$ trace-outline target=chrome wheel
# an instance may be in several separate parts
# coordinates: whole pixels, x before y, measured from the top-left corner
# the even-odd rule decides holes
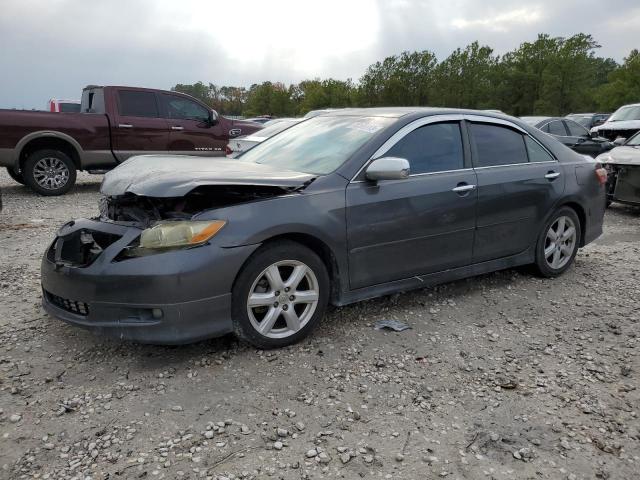
[[[303,328],[311,319],[316,309],[319,299],[319,286],[318,279],[312,269],[302,262],[295,260],[284,260],[272,264],[263,271],[252,284],[247,300],[247,309],[248,317],[253,328],[263,336],[271,338],[283,338],[293,335]]]
[[[567,216],[559,216],[550,227],[545,238],[544,255],[547,265],[553,269],[559,269],[565,266],[571,260],[577,244],[577,233],[575,225],[572,219]]]
[[[70,174],[69,169],[63,161],[55,157],[46,157],[37,161],[33,168],[33,177],[39,186],[47,190],[55,190],[64,187],[69,180]]]

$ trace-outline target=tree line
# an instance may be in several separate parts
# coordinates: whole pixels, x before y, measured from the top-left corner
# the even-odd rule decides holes
[[[436,106],[479,109],[497,109],[512,115],[564,115],[571,112],[613,111],[624,103],[640,102],[640,52],[634,48],[620,65],[614,59],[596,56],[599,45],[591,35],[579,33],[568,38],[539,34],[535,41],[523,43],[516,49],[501,56],[495,54],[491,47],[474,42],[464,48],[458,48],[440,62],[430,50],[406,52],[388,57],[369,66],[359,80],[313,79],[290,85],[268,81],[247,87],[219,86],[212,83],[176,84],[172,90],[189,94],[205,102],[222,114],[252,116],[268,114],[282,117],[302,115],[311,110],[325,108],[389,106]]]

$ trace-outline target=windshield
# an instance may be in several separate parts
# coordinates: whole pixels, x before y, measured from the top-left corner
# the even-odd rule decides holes
[[[300,120],[284,120],[270,125],[250,135],[250,136],[255,137],[268,138],[288,128],[294,124],[299,122]]]
[[[270,165],[288,170],[319,175],[328,174],[340,166],[345,160],[379,131],[396,121],[396,118],[376,117],[342,116],[319,116],[295,125],[258,145],[241,156],[238,160]]]
[[[640,132],[638,132],[627,141],[625,145],[630,146],[640,146]]]
[[[619,108],[616,112],[612,114],[608,121],[611,122],[617,121],[636,120],[640,120],[640,105],[635,105],[633,106],[627,106]]]

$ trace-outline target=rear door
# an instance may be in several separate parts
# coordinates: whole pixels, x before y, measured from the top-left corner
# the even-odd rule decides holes
[[[535,243],[538,234],[544,220],[564,191],[564,179],[560,166],[555,158],[539,143],[518,126],[507,121],[477,116],[467,116],[474,168],[478,178],[478,218],[473,250],[473,262],[477,263],[514,255],[524,252]]]
[[[117,113],[112,126],[112,137],[114,152],[119,161],[123,161],[136,154],[143,154],[166,153],[169,136],[168,126],[165,119],[161,117],[156,93],[150,91],[121,89],[116,92]]]
[[[363,172],[347,186],[346,196],[350,286],[355,289],[467,265],[471,262],[476,212],[476,175],[470,167],[468,151],[464,147],[459,116],[449,116],[449,122],[441,116],[431,116],[419,120],[405,127],[388,141],[373,157],[392,156],[408,159],[412,173],[407,179],[372,182],[366,180]]]
[[[211,110],[203,105],[182,96],[162,93],[160,95],[162,107],[162,113],[169,125],[169,142],[168,149],[171,153],[210,156],[223,156],[227,141],[227,137],[223,129],[222,122],[218,121],[213,126],[210,121],[211,115]]]

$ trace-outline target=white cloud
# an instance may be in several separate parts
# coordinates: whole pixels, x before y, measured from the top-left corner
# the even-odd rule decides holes
[[[497,32],[507,32],[522,25],[529,25],[539,23],[543,17],[539,8],[530,9],[524,8],[520,8],[496,15],[473,19],[457,18],[451,21],[451,25],[458,29],[476,28],[478,27]]]

